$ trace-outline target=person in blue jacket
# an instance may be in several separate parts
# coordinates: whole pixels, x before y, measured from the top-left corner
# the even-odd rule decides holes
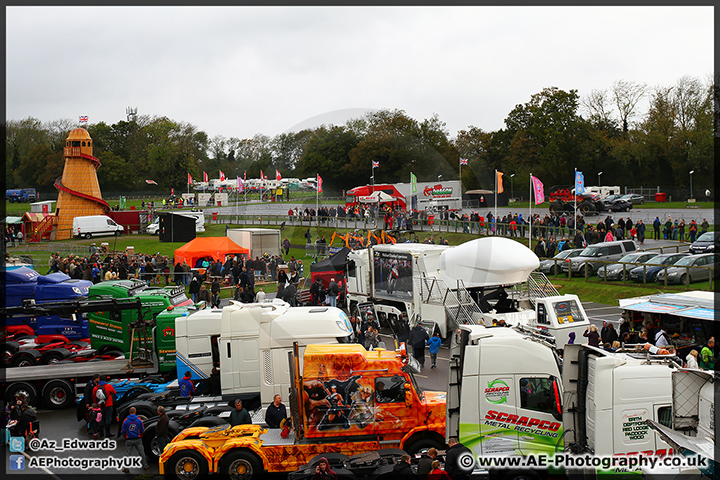
[[[142,442],[142,437],[144,430],[144,425],[141,419],[136,414],[136,407],[130,407],[129,414],[124,421],[122,425],[121,432],[125,439],[126,447],[126,456],[131,456],[133,449],[136,449],[142,460],[142,466],[144,470],[149,470],[149,466],[144,452],[144,448]],[[121,470],[125,473],[129,473],[129,469],[125,467]]]
[[[429,351],[431,358],[432,364],[431,369],[436,368],[437,357],[439,350],[440,345],[442,344],[442,340],[438,331],[432,337],[428,339],[427,344],[429,347]]]
[[[195,390],[192,380],[190,371],[186,371],[184,377],[179,380],[178,384],[181,392],[181,396],[188,397],[193,395]]]

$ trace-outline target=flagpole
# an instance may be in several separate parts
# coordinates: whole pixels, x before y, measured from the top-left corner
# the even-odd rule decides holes
[[[530,190],[529,217],[528,222],[529,220],[528,237],[528,248],[532,249],[531,245],[531,241],[533,224],[532,214],[533,192],[533,188],[532,173],[530,173]]]
[[[462,209],[462,181],[461,170],[462,164],[462,160],[459,156],[459,175],[460,187],[460,191],[461,207]]]
[[[316,223],[318,231],[319,233],[319,192],[320,186],[316,185]],[[316,174],[316,184],[320,184],[319,183],[318,180],[319,174]]]
[[[575,166],[574,185],[574,212],[573,225],[576,226],[577,218],[577,193],[578,195],[577,186],[577,169]]]
[[[495,193],[494,197],[495,209],[496,229],[496,231],[498,226],[497,211],[497,200],[498,180],[497,169],[495,169]]]

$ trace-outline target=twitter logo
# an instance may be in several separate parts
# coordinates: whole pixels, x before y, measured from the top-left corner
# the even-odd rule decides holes
[[[9,448],[11,452],[23,452],[25,448],[25,438],[23,437],[11,437],[10,440],[10,444]]]

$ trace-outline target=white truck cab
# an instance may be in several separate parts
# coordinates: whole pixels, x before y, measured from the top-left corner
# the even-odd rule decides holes
[[[334,343],[347,343],[351,342],[352,328],[346,314],[338,308],[326,307],[293,307],[277,298],[270,302],[245,304],[234,301],[223,309],[201,310],[190,316],[176,318],[176,352],[178,379],[187,371],[191,371],[193,379],[206,379],[211,375],[213,366],[219,368],[222,394],[255,394],[259,392],[263,404],[270,404],[275,393],[280,393],[286,402],[290,383],[288,352],[292,351],[293,342],[298,342],[302,349],[309,344]]]
[[[611,353],[585,345],[566,345],[561,360],[552,345],[536,334],[528,334],[515,328],[463,325],[452,336],[447,404],[446,437],[456,437],[478,457],[517,455],[553,455],[557,452],[589,453],[596,456],[641,455],[663,455],[669,452],[669,445],[647,426],[647,419],[666,425],[672,420],[671,376],[673,363],[642,353]]]

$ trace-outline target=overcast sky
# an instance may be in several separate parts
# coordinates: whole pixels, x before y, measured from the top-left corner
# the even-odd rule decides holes
[[[90,123],[124,121],[127,106],[137,107],[140,115],[162,116],[194,125],[211,136],[247,138],[260,134],[271,136],[321,124],[341,123],[375,109],[400,109],[419,122],[437,113],[452,137],[472,125],[489,132],[502,128],[509,111],[546,87],[577,90],[582,97],[594,89],[607,90],[617,79],[657,86],[671,86],[685,74],[705,80],[713,73],[714,17],[713,7],[174,7],[6,7],[7,119],[34,117],[44,122],[87,115]]]

